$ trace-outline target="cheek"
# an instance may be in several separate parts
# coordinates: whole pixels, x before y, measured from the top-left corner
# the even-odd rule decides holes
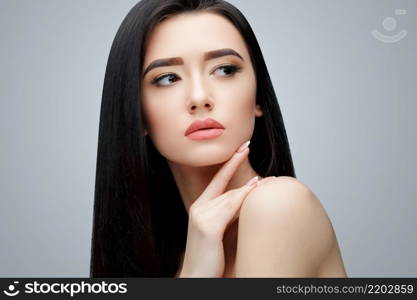
[[[153,89],[148,89],[143,92],[143,106],[144,112],[147,122],[148,128],[151,135],[159,136],[170,131],[166,129],[175,129],[175,124],[179,124],[173,117],[178,115],[178,111],[177,98],[180,97],[175,89],[156,90],[156,88],[151,88]]]
[[[161,153],[161,155],[171,160],[176,160],[173,153],[183,153],[184,151],[178,141],[183,137],[185,128],[180,120],[183,118],[184,111],[180,106],[178,100],[183,97],[181,89],[170,88],[164,89],[149,89],[143,92],[143,96],[142,100],[145,117],[147,121],[147,128],[149,136],[157,150]]]
[[[226,111],[230,112],[230,117],[236,119],[240,119],[248,121],[254,114],[254,109],[256,102],[256,82],[252,75],[246,75],[241,77],[237,80],[233,81],[233,84],[224,84],[221,89],[221,94],[218,99],[223,99],[221,102],[227,105]]]
[[[255,122],[255,112],[254,112],[256,101],[256,82],[249,77],[247,78],[240,78],[232,83],[223,84],[220,90],[221,92],[217,94],[216,101],[217,105],[220,105],[221,117],[225,121],[228,128],[229,128],[228,135],[229,141],[235,141],[236,146],[242,141],[250,139],[253,133]]]

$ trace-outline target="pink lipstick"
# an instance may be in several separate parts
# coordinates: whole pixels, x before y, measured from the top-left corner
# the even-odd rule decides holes
[[[194,121],[187,129],[184,135],[191,139],[196,140],[210,139],[213,138],[220,136],[223,132],[224,130],[224,126],[220,123],[213,119],[209,118],[208,118],[203,121]]]

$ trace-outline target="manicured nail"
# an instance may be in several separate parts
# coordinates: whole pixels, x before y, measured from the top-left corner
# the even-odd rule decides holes
[[[258,181],[258,176],[256,176],[254,177],[248,181],[246,185],[248,186],[252,186],[256,184]]]
[[[246,142],[242,145],[240,147],[237,151],[239,153],[243,152],[249,145],[250,144],[250,140]]]

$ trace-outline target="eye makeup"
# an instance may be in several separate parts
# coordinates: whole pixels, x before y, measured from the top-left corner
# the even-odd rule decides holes
[[[158,59],[154,61],[147,67],[143,73],[143,77],[152,69],[164,66],[168,66],[181,65],[184,63],[182,58],[180,57],[173,57],[169,58],[166,58]],[[237,57],[243,61],[244,61],[243,57],[237,52],[235,50],[228,48],[223,48],[225,49],[221,49],[209,51],[204,53],[204,59],[205,61],[225,56],[232,56]]]
[[[210,74],[214,74],[217,70],[225,70],[226,75],[218,75],[221,77],[230,77],[234,76],[237,72],[241,71],[242,67],[232,64],[224,64],[219,66],[218,66],[214,69],[215,70],[210,72]],[[177,81],[181,78],[180,77],[173,73],[168,73],[158,76],[151,81],[151,84],[155,85],[158,87],[164,86],[168,86],[171,84],[161,84],[162,81],[167,79],[170,80],[174,80],[173,82]]]

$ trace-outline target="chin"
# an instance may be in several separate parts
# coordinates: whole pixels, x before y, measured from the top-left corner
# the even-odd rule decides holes
[[[186,159],[178,163],[193,167],[199,167],[212,166],[222,164],[228,160],[229,159],[230,159],[233,154],[234,153],[227,153],[223,151],[218,151],[217,153],[205,154],[199,154],[195,153],[193,154],[187,155]]]
[[[204,158],[197,158],[193,160],[188,159],[186,163],[187,165],[195,167],[202,167],[218,165],[223,163],[228,160],[227,159],[227,158],[206,157]]]

